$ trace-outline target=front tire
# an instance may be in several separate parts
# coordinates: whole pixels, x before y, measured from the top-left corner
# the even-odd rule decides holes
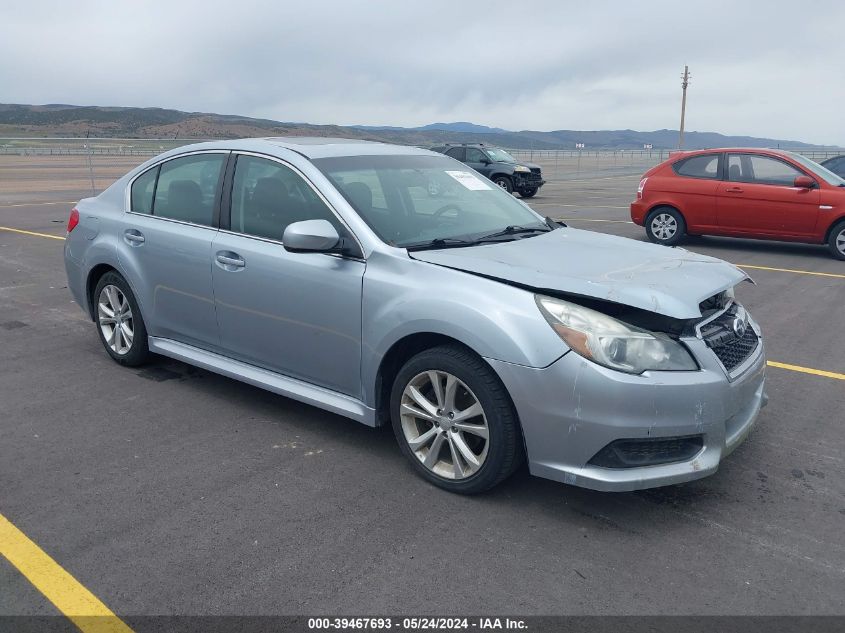
[[[655,243],[671,246],[678,244],[683,240],[686,233],[686,224],[684,218],[678,210],[670,207],[658,207],[650,212],[646,218],[645,227],[646,233],[649,240]]]
[[[835,226],[831,231],[828,241],[828,246],[831,253],[834,257],[841,260],[845,260],[845,221],[842,221]]]
[[[537,194],[538,190],[538,188],[530,188],[519,191],[522,198],[529,198],[533,197]]]
[[[492,369],[480,358],[465,348],[449,345],[426,350],[411,358],[397,374],[391,393],[390,407],[393,430],[401,449],[419,475],[440,488],[460,494],[476,494],[492,488],[512,474],[522,459],[522,446],[516,413],[504,387]]]
[[[513,193],[513,184],[511,180],[508,176],[500,175],[495,175],[492,180],[496,185],[509,193]]]
[[[116,272],[108,272],[101,277],[94,291],[93,298],[97,330],[101,341],[107,352],[117,363],[127,366],[138,366],[146,362],[150,354],[148,347],[147,332],[136,300],[126,280]]]

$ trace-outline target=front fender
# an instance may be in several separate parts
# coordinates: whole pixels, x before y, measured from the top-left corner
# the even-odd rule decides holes
[[[566,353],[569,349],[547,324],[540,313],[531,292],[489,279],[409,258],[375,252],[368,261],[363,287],[362,378],[367,401],[374,402],[376,378],[381,361],[393,345],[407,336],[423,333],[439,334],[458,340],[483,357],[530,367],[546,367]]]

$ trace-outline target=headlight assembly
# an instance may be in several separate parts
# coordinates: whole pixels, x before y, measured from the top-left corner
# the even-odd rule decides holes
[[[520,165],[518,165],[514,167],[514,171],[517,172],[525,173],[529,173],[531,172],[530,168]]]
[[[602,313],[556,298],[535,294],[535,299],[542,314],[555,331],[573,351],[592,361],[609,368],[637,375],[647,370],[674,371],[698,370],[698,366],[685,347],[665,334],[651,332],[629,325]]]

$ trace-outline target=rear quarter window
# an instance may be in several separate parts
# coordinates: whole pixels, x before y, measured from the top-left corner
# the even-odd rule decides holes
[[[719,175],[719,154],[695,156],[679,161],[673,165],[673,170],[680,176],[696,178],[701,178],[716,179]]]
[[[149,170],[136,178],[131,187],[131,200],[130,207],[133,212],[146,214],[150,214],[152,211],[154,191],[156,181],[158,174],[159,166]]]

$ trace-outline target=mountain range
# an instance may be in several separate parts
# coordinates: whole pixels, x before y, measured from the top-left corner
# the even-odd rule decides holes
[[[429,145],[448,142],[480,142],[516,149],[574,149],[577,143],[584,143],[587,149],[642,149],[644,145],[652,145],[654,149],[672,149],[677,145],[678,131],[666,129],[652,131],[620,130],[594,130],[514,131],[467,122],[437,123],[417,127],[320,125],[238,116],[155,108],[86,106],[59,104],[38,105],[0,104],[0,137],[84,137],[198,139],[267,136],[338,136],[412,145]],[[688,149],[731,146],[758,147],[783,147],[799,149],[818,147],[827,148],[793,140],[723,135],[718,133],[687,131],[684,138],[684,146]]]

